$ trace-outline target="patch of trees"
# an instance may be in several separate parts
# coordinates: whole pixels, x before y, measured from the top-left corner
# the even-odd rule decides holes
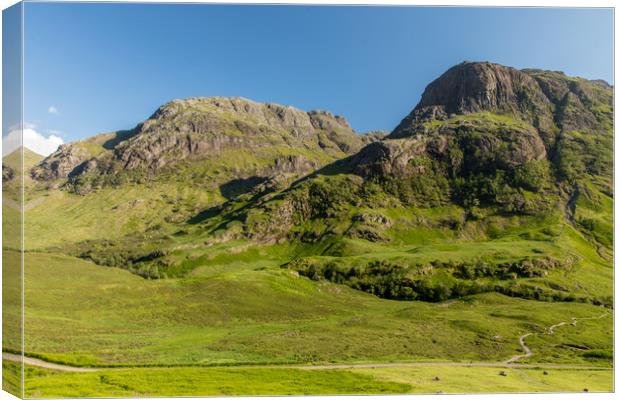
[[[77,245],[69,251],[73,253],[78,257],[87,260],[99,265],[119,268],[128,270],[133,273],[148,279],[155,279],[166,278],[165,270],[172,265],[165,257],[167,255],[167,251],[159,249],[153,250],[134,248],[119,245],[115,242],[108,241],[96,242],[88,241]]]
[[[355,289],[370,293],[382,298],[400,300],[419,300],[433,302],[443,301],[451,298],[485,292],[493,289],[485,283],[473,281],[455,281],[438,282],[427,278],[413,279],[407,275],[408,271],[406,267],[385,261],[373,261],[362,267],[353,267],[345,266],[335,261],[331,261],[324,264],[309,262],[302,260],[289,265],[302,275],[314,280],[324,279],[339,284],[344,284]]]
[[[361,266],[348,266],[336,260],[325,262],[302,259],[290,263],[286,267],[294,269],[301,275],[317,281],[322,279],[369,293],[382,298],[400,300],[416,300],[436,302],[487,292],[498,292],[509,296],[544,301],[570,301],[587,302],[598,305],[611,305],[611,300],[577,296],[566,290],[549,289],[520,283],[516,278],[528,278],[545,276],[551,270],[565,267],[560,261],[549,257],[531,258],[527,257],[517,261],[496,263],[482,261],[466,262],[447,262],[435,261],[428,265],[414,269],[386,261],[373,261]],[[439,270],[443,273],[434,276]]]
[[[561,268],[562,264],[559,260],[549,257],[532,258],[527,257],[520,260],[510,262],[496,263],[492,263],[481,260],[470,262],[458,262],[438,263],[447,268],[455,269],[454,276],[463,279],[474,279],[484,277],[494,277],[503,280],[510,279],[540,277],[546,276],[550,270]]]
[[[593,297],[575,294],[570,292],[546,289],[538,286],[518,284],[512,284],[510,285],[497,285],[494,291],[508,296],[541,301],[551,301],[574,302],[587,303],[599,306],[612,307],[613,305],[613,299],[610,297]]]
[[[360,190],[361,183],[355,181],[349,177],[323,179],[312,180],[303,184],[298,188],[290,192],[290,199],[296,211],[296,219],[300,222],[310,219],[335,217],[348,206],[359,203],[358,194]]]
[[[549,181],[547,161],[531,161],[511,171],[496,170],[491,173],[483,174],[475,174],[465,177],[461,176],[454,179],[453,199],[467,209],[475,209],[480,206],[496,206],[500,212],[507,214],[520,214],[535,215],[546,212],[553,204],[553,196],[543,191]]]

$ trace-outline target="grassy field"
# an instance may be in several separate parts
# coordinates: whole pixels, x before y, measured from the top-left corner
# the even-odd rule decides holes
[[[134,368],[82,373],[68,373],[27,367],[25,383],[26,395],[30,397],[105,397],[156,396],[184,396],[277,395],[332,394],[462,393],[507,392],[558,392],[571,391],[608,392],[613,390],[613,370],[574,370],[510,369],[491,367],[445,366],[427,367],[405,367],[359,368],[343,370],[303,370],[292,368],[246,368],[240,367],[218,368]],[[3,362],[4,369],[16,368],[15,364]]]

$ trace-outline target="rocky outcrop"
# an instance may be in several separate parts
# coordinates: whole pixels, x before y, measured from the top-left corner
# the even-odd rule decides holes
[[[423,164],[414,162],[424,158],[433,159],[446,164],[453,170],[460,169],[470,171],[491,171],[497,169],[513,169],[530,161],[545,159],[547,154],[545,146],[536,129],[526,124],[510,124],[489,116],[485,117],[478,119],[456,117],[412,137],[399,139],[388,139],[373,143],[363,148],[360,152],[346,160],[349,170],[364,177],[387,177],[406,178],[419,174],[427,173]]]
[[[351,131],[352,129],[347,121],[344,117],[336,115],[335,117],[332,113],[327,111],[317,110],[312,111],[308,112],[312,126],[316,129],[330,131],[342,129],[346,130]]]
[[[424,139],[395,139],[378,142],[373,143],[365,147],[357,154],[348,160],[351,171],[364,177],[379,177],[390,176],[403,178],[412,174],[413,172],[409,167],[409,163],[413,158],[421,156],[425,153],[428,140]]]
[[[613,106],[613,88],[605,82],[600,80],[590,81],[584,79],[568,77],[562,72],[529,69],[523,71],[536,80],[544,94],[554,106],[554,119],[559,128],[564,131],[577,130],[597,130],[605,128],[605,120],[611,118]]]
[[[383,140],[384,139],[389,135],[389,131],[372,131],[364,133],[361,136],[362,141],[365,145],[379,141]]]
[[[60,146],[56,152],[46,158],[31,170],[31,174],[34,179],[43,180],[45,181],[66,178],[83,163],[88,160],[89,154],[83,148],[69,144],[65,144]]]
[[[10,167],[3,164],[2,167],[2,179],[4,183],[7,182],[11,181],[15,176],[15,171]]]
[[[525,73],[516,69],[486,62],[465,62],[451,68],[426,87],[420,102],[392,133],[389,137],[403,137],[411,135],[417,130],[422,122],[433,120],[445,120],[452,116],[472,113],[487,112],[510,115],[529,122],[533,125],[548,129],[553,121],[553,105],[542,92],[536,80]]]

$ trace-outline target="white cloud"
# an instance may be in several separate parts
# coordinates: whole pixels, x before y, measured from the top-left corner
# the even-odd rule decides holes
[[[29,124],[23,124],[26,126],[23,130],[23,146],[43,156],[47,156],[54,152],[64,141],[62,138],[54,134],[46,136],[36,131],[34,126]],[[22,145],[21,138],[22,130],[14,128],[9,131],[9,133],[2,137],[2,153],[3,157],[8,154],[14,151]]]
[[[54,114],[58,115],[59,113],[58,109],[56,107],[52,106],[51,105],[48,109],[48,113],[53,114]]]

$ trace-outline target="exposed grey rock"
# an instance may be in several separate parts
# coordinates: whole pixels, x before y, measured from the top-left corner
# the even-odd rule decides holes
[[[2,176],[3,182],[8,182],[12,180],[15,176],[15,171],[10,167],[3,164],[2,167]]]
[[[372,143],[383,140],[384,139],[389,135],[389,131],[369,131],[371,132],[367,132],[360,135],[363,143],[366,145]]]
[[[83,148],[69,144],[64,144],[59,146],[58,150],[46,158],[38,165],[31,170],[32,178],[40,180],[51,180],[60,179],[68,177],[70,173],[89,158],[89,155]]]

